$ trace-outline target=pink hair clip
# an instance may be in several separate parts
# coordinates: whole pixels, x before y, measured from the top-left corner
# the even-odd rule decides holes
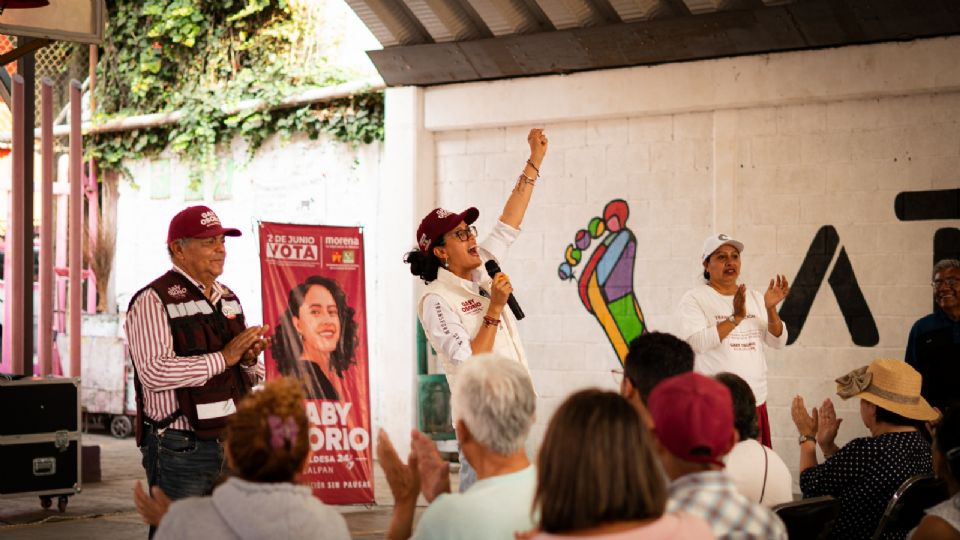
[[[268,422],[271,433],[271,445],[275,450],[285,446],[289,448],[294,445],[299,432],[299,429],[295,421],[291,416],[287,416],[284,422],[278,415],[269,415]]]

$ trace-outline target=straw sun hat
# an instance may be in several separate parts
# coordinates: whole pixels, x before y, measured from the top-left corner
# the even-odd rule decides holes
[[[903,417],[916,420],[929,421],[936,419],[937,413],[920,394],[922,377],[914,368],[902,360],[890,359],[877,359],[869,365],[857,369],[837,379],[837,394],[844,399],[858,397]]]

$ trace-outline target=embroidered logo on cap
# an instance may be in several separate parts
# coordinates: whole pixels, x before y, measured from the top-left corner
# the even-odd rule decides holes
[[[220,226],[221,223],[217,215],[213,211],[201,213],[201,219],[200,224],[206,226],[210,227],[215,226]]]
[[[729,240],[731,238],[725,234],[719,234],[718,236],[718,240],[725,241]]]
[[[453,213],[439,207],[436,211],[436,216],[440,219],[444,219],[452,215],[453,215]]]

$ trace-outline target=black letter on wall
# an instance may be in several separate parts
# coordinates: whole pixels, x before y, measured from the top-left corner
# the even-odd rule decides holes
[[[894,205],[895,213],[900,221],[953,220],[960,219],[960,189],[948,189],[907,192],[901,192],[896,196]],[[960,259],[960,229],[954,228],[942,228],[935,231],[933,251],[933,263],[946,259]]]
[[[784,302],[779,313],[788,330],[788,344],[794,343],[798,338],[839,244],[839,236],[834,226],[826,225],[819,230],[812,242],[798,273],[793,282],[790,294]],[[869,308],[858,284],[850,261],[845,249],[841,247],[835,265],[827,280],[837,301],[853,341],[857,346],[875,346],[879,341],[879,333]]]

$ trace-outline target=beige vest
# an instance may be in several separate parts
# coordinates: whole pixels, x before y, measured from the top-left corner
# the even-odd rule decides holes
[[[461,323],[473,340],[483,323],[483,319],[491,300],[475,292],[476,285],[471,282],[460,278],[447,270],[439,268],[437,279],[428,284],[418,302],[418,312],[422,318],[424,298],[431,293],[441,297],[459,317]],[[509,308],[505,307],[491,353],[518,361],[529,371],[515,319]],[[443,364],[449,386],[453,391],[457,369],[461,366],[454,362],[435,345],[433,346]],[[487,276],[479,285],[485,290],[489,290],[492,280]]]

